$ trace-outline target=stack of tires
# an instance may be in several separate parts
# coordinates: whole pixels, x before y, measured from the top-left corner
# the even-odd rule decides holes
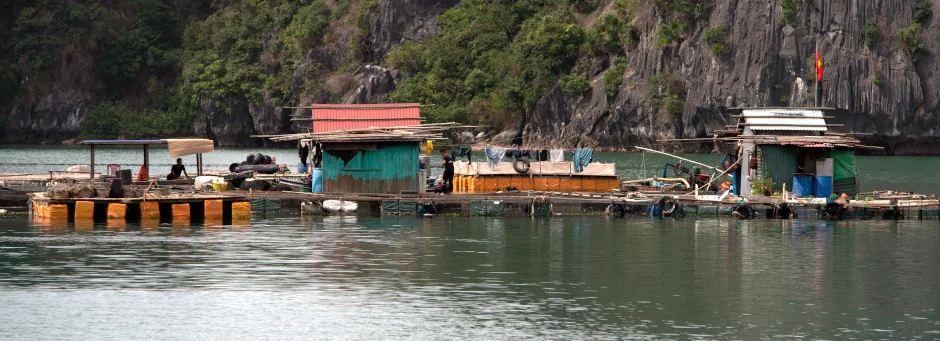
[[[238,163],[232,163],[229,168],[231,172],[236,173],[248,171],[252,171],[264,174],[275,174],[278,170],[279,166],[273,162],[272,158],[268,155],[264,155],[260,153],[255,153],[247,156],[245,161]]]

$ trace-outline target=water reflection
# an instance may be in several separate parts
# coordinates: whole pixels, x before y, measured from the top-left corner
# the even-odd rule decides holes
[[[330,334],[340,339],[461,338],[509,339],[532,338],[562,339],[677,338],[875,338],[904,339],[935,336],[938,314],[940,270],[928,260],[940,257],[940,236],[929,222],[680,220],[585,217],[535,219],[437,217],[433,218],[329,216],[230,222],[150,221],[126,224],[77,222],[60,225],[47,220],[15,221],[0,228],[0,286],[6,294],[0,300],[0,324],[15,327],[1,336],[26,336],[34,325],[5,309],[28,309],[55,316],[67,303],[85,300],[94,292],[94,302],[124,307],[133,313],[126,323],[95,321],[106,326],[95,339],[120,335],[143,339],[162,337],[186,338],[184,323],[173,319],[142,318],[163,311],[204,312],[204,305],[223,306],[234,315],[205,315],[211,335],[226,336],[225,329],[212,327],[241,316],[240,327],[263,330],[276,321],[302,321],[319,326],[315,329],[293,328],[289,338]],[[108,308],[87,308],[92,317]],[[125,325],[162,326],[149,329]]]

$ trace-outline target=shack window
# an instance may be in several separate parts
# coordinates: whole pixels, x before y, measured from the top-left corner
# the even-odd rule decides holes
[[[354,154],[350,160],[346,162],[343,169],[352,171],[357,170],[362,170],[363,168],[362,164],[363,158],[363,151],[355,151]]]

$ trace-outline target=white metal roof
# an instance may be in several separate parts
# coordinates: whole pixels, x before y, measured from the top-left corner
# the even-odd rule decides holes
[[[765,130],[808,131],[827,131],[827,128],[823,112],[819,110],[791,109],[747,109],[742,111],[743,120],[747,127],[755,131]]]

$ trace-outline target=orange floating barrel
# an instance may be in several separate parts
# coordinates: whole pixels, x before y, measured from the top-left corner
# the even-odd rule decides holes
[[[56,204],[52,205],[48,205],[48,216],[53,219],[63,219],[63,218],[67,220],[69,215],[68,206],[64,204]]]
[[[251,207],[249,202],[233,202],[232,205],[232,220],[246,220],[250,219],[251,215]]]
[[[75,220],[89,219],[93,219],[94,215],[94,202],[88,201],[76,201],[75,203],[74,216]]]
[[[127,208],[127,204],[115,203],[110,203],[108,206],[108,213],[107,215],[108,219],[124,219],[126,216]]]
[[[140,211],[141,219],[155,219],[159,220],[160,214],[159,203],[155,201],[149,201],[145,202],[140,202]]]
[[[205,200],[204,203],[204,218],[207,220],[221,220],[223,217],[223,200]]]
[[[187,203],[183,203],[181,204],[174,204],[170,207],[172,207],[172,216],[174,220],[182,218],[188,220],[190,217],[190,205]]]

